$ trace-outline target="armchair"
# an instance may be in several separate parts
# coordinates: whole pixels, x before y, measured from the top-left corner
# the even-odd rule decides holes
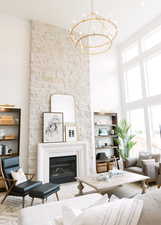
[[[161,187],[161,163],[159,163],[159,174],[157,182],[158,189],[159,188]]]
[[[124,166],[125,164],[125,170],[136,173],[148,176],[151,178],[147,181],[150,182],[154,182],[158,181],[158,177],[160,173],[161,172],[159,168],[160,166],[160,154],[148,154],[142,155],[140,154],[139,158],[131,158],[125,161]]]
[[[33,181],[34,174],[26,174],[27,179],[28,180],[24,182],[17,185],[16,184],[16,180],[13,179],[11,175],[11,171],[17,171],[20,167],[19,162],[19,158],[18,156],[16,157],[6,158],[2,158],[1,161],[1,171],[3,179],[5,183],[6,189],[7,191],[4,197],[1,202],[1,204],[3,204],[8,195],[16,196],[18,197],[22,197],[23,201],[22,202],[22,206],[24,209],[25,203],[25,196],[29,194],[30,191],[34,188],[39,186],[43,182],[37,181]]]

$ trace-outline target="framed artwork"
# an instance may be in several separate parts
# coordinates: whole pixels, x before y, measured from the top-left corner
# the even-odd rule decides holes
[[[59,112],[46,112],[44,113],[43,114],[43,142],[46,143],[52,143],[63,142],[64,140],[64,132],[63,117],[63,113]]]
[[[74,125],[68,125],[67,123],[65,131],[65,138],[66,142],[76,142],[77,140],[77,133],[76,126]]]

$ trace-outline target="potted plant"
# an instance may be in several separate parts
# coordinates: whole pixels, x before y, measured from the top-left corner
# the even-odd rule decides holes
[[[118,150],[120,155],[124,162],[125,161],[129,158],[130,151],[136,143],[136,142],[132,139],[136,136],[130,133],[130,131],[131,125],[125,120],[121,120],[117,126],[116,128],[116,132],[118,136],[118,139],[116,141],[119,146],[119,149]]]

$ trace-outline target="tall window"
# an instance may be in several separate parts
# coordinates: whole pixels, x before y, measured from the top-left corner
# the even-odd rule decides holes
[[[153,96],[160,94],[161,94],[161,62],[161,53],[158,54],[153,56],[148,57],[145,61],[145,70],[147,82],[147,89],[148,95]]]
[[[140,69],[139,65],[136,65],[134,66],[129,69],[124,73],[124,77],[126,88],[126,101],[128,102],[135,101],[141,98],[142,97],[141,82],[141,78]]]
[[[142,39],[142,47],[143,51],[145,51],[155,46],[160,43],[161,37],[161,26],[158,26],[158,27],[154,29],[146,34],[145,35]]]
[[[123,111],[128,121],[131,123],[132,127],[131,132],[136,135],[135,140],[137,143],[133,148],[131,152],[131,156],[137,156],[140,151],[149,151],[155,153],[161,153],[161,24],[156,27],[155,28],[155,24],[151,24],[152,29],[148,32],[138,34],[136,39],[132,38],[128,41],[120,46],[120,62],[122,74],[121,75],[121,87],[123,99]]]
[[[151,119],[151,141],[153,153],[154,152],[156,153],[161,152],[161,104],[159,105],[151,105],[150,110],[150,115],[149,115]]]
[[[131,132],[136,135],[134,139],[134,140],[136,143],[132,150],[131,155],[137,157],[139,152],[145,151],[146,147],[146,136],[145,127],[144,110],[141,108],[137,109],[136,109],[128,111],[128,118],[131,124],[132,128]]]
[[[122,54],[122,59],[123,63],[125,63],[129,61],[137,56],[138,56],[139,52],[139,48],[138,47],[137,42],[133,44],[132,45],[127,47]]]

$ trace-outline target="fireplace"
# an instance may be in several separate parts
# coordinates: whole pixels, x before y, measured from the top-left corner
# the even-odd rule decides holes
[[[77,176],[77,170],[76,159],[76,155],[71,155],[73,156],[68,156],[54,157],[50,157],[49,160],[49,178],[50,182],[58,184],[70,182],[75,181],[75,177]]]
[[[48,183],[50,180],[50,158],[56,158],[63,157],[76,156],[76,166],[77,170],[76,172],[76,176],[82,176],[80,177],[88,176],[89,174],[89,147],[87,143],[85,142],[79,142],[69,143],[63,142],[61,143],[40,143],[38,144],[38,148],[37,155],[38,153],[37,162],[37,179],[43,182],[44,183]],[[93,161],[93,167],[95,164],[93,159]]]

